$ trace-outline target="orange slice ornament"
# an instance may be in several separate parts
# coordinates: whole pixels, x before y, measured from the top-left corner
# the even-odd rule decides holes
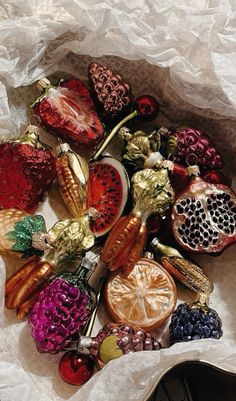
[[[175,306],[177,298],[177,292],[175,284],[172,278],[166,270],[161,265],[154,261],[146,258],[140,258],[132,270],[128,275],[118,271],[112,273],[106,284],[105,293],[105,298],[107,310],[110,315],[116,322],[121,321],[137,326],[145,330],[152,330],[161,326],[168,318],[172,312]]]

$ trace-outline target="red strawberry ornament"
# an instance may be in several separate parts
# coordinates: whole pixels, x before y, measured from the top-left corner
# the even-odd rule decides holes
[[[44,78],[38,82],[38,87],[44,93],[37,99],[36,99],[32,106],[36,115],[40,118],[46,128],[66,137],[68,140],[68,137],[79,143],[81,146],[92,147],[97,144],[102,140],[104,133],[104,128],[96,112],[93,101],[86,86],[78,79],[73,78],[66,81],[60,81],[58,86],[53,86],[48,79]]]
[[[15,208],[29,212],[36,208],[38,204],[42,199],[46,190],[48,190],[56,177],[55,159],[50,149],[45,147],[39,140],[39,130],[37,126],[29,125],[24,136],[19,138],[13,138],[12,140],[0,144],[0,180],[1,184],[0,193],[0,208],[4,209]]]

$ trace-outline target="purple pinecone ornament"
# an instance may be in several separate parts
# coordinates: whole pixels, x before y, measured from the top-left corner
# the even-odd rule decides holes
[[[30,331],[36,343],[37,348],[39,352],[45,352],[53,354],[57,353],[68,347],[71,342],[86,325],[96,304],[96,296],[95,292],[87,282],[88,276],[88,269],[82,266],[75,272],[63,272],[55,276],[43,289],[40,293],[38,300],[34,306],[29,319]]]

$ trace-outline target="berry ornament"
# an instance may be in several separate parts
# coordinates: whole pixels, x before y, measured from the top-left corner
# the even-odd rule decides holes
[[[37,207],[39,202],[43,199],[45,193],[51,186],[56,177],[55,159],[50,149],[40,142],[39,137],[39,128],[33,125],[28,125],[26,132],[23,136],[0,144],[0,178],[1,182],[0,201],[0,208],[4,209],[15,208],[28,212],[33,210]]]
[[[198,302],[189,305],[186,303],[180,304],[172,315],[171,322],[169,328],[169,337],[171,345],[177,342],[189,341],[196,340],[204,338],[208,338],[219,339],[223,334],[221,328],[222,324],[220,319],[216,311],[210,308],[206,304],[202,304]]]
[[[76,272],[63,272],[56,275],[51,280],[42,290],[39,295],[38,300],[34,306],[30,317],[29,322],[31,333],[36,343],[37,348],[39,352],[44,352],[53,354],[64,350],[70,344],[73,339],[86,325],[91,315],[96,304],[96,293],[88,283],[88,278],[91,273],[91,263],[85,258],[83,263]]]
[[[91,147],[99,143],[103,137],[104,133],[104,128],[96,112],[93,101],[86,86],[78,79],[73,78],[66,81],[61,80],[58,86],[53,86],[47,78],[39,80],[37,86],[43,94],[35,100],[32,106],[36,115],[39,116],[45,127],[58,134],[74,140],[84,147]]]
[[[89,65],[88,70],[88,75],[91,88],[94,95],[99,108],[100,108],[103,117],[108,118],[113,118],[128,109],[131,104],[133,100],[133,97],[130,85],[124,82],[121,76],[115,74],[107,67],[93,62]]]
[[[100,365],[102,366],[110,361],[123,355],[140,351],[161,350],[161,344],[149,333],[137,327],[124,323],[114,324],[116,323],[109,323],[100,330],[95,338],[81,336],[78,343],[79,349],[86,353],[88,352],[92,355],[96,356]]]
[[[211,184],[199,177],[199,170],[197,166],[190,166],[188,169],[190,175],[193,175],[189,185],[177,198],[173,206],[171,218],[172,218],[172,228],[175,238],[180,245],[185,249],[192,252],[218,253],[222,251],[236,240],[236,198],[235,194],[230,187],[220,184]]]
[[[83,355],[79,354],[77,350],[70,350],[64,354],[60,361],[59,366],[59,372],[61,377],[66,383],[79,386],[83,384],[89,380],[92,376],[94,371],[94,362],[91,357],[87,355]]]
[[[168,155],[170,154],[174,155],[175,161],[180,162],[185,164],[187,157],[189,162],[195,162],[196,158],[197,158],[200,167],[207,168],[218,169],[223,167],[224,163],[221,154],[217,151],[215,147],[211,142],[208,136],[203,131],[196,129],[183,127],[176,130],[171,130],[163,127],[162,126],[158,132],[167,138],[166,147],[166,151]]]

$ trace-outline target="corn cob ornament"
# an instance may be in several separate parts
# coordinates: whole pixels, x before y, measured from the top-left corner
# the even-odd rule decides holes
[[[78,154],[72,151],[70,147],[67,143],[61,143],[56,149],[57,156],[56,165],[57,173],[58,177],[58,181],[60,192],[65,204],[74,217],[83,216],[86,210],[87,195],[89,172],[88,164],[86,160]]]

